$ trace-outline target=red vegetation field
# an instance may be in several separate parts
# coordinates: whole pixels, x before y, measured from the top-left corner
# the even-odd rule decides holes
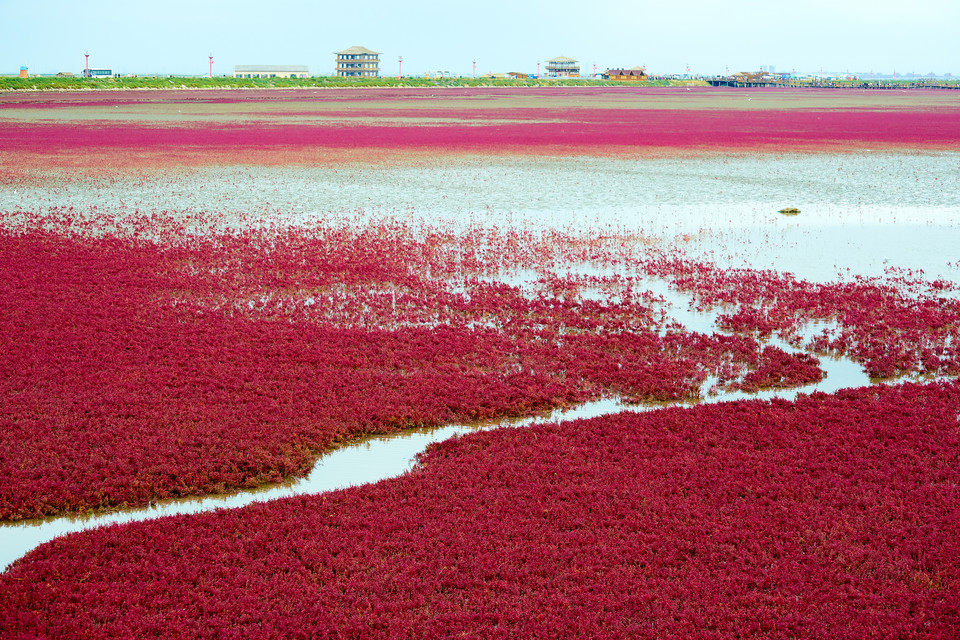
[[[555,122],[484,123],[480,118],[469,124],[372,125],[368,124],[279,124],[261,123],[254,127],[241,125],[167,126],[120,123],[93,126],[74,123],[42,124],[6,124],[0,130],[3,144],[9,151],[39,153],[55,159],[58,154],[74,154],[86,151],[107,152],[111,149],[136,150],[131,159],[145,152],[172,152],[201,161],[204,155],[230,150],[238,153],[281,150],[293,154],[323,150],[362,150],[372,148],[392,150],[488,153],[605,152],[676,150],[700,151],[797,151],[833,148],[840,150],[849,145],[955,148],[960,144],[960,112],[766,111],[704,111],[626,110],[583,113],[571,110],[559,113],[536,114],[541,117],[556,118]],[[477,118],[458,111],[457,118]],[[438,115],[415,112],[410,116]]]
[[[862,94],[793,92],[752,108],[738,92],[640,93],[630,90],[595,92],[476,90],[449,93],[435,101],[421,91],[66,95],[47,100],[0,95],[0,190],[26,187],[49,198],[0,217],[0,520],[140,505],[169,497],[233,491],[304,473],[324,451],[367,434],[541,412],[610,396],[636,403],[694,401],[713,391],[800,387],[823,379],[820,357],[847,355],[876,378],[929,376],[927,384],[880,385],[783,401],[699,405],[471,435],[432,447],[412,473],[379,484],[226,511],[95,530],[41,545],[0,575],[0,637],[430,637],[960,638],[960,384],[960,302],[956,283],[902,270],[817,284],[778,272],[720,268],[635,231],[458,224],[450,228],[409,216],[293,223],[224,211],[144,213],[95,201],[85,212],[55,205],[72,166],[108,181],[186,165],[403,161],[413,168],[445,154],[614,154],[960,148],[960,107],[943,103],[874,108]],[[700,333],[669,319],[672,304],[718,313],[718,332]]]
[[[954,101],[924,97],[882,109],[886,95],[859,91],[805,92],[799,91],[755,92],[612,89],[601,90],[553,89],[524,90],[468,89],[440,93],[420,90],[373,91],[197,92],[67,95],[58,99],[8,96],[0,101],[0,116],[12,114],[0,124],[0,140],[13,166],[75,166],[98,156],[110,168],[140,166],[145,162],[166,164],[267,163],[324,163],[342,159],[338,154],[376,151],[398,153],[563,154],[717,152],[793,152],[871,148],[956,149],[960,144],[960,108]],[[94,110],[95,118],[80,117]],[[137,117],[124,119],[126,111]]]
[[[417,426],[529,413],[611,394],[638,402],[697,398],[708,374],[727,384],[753,369],[737,388],[788,387],[818,381],[823,374],[812,357],[760,346],[754,337],[698,334],[664,324],[660,304],[632,278],[550,277],[534,282],[532,291],[484,279],[483,274],[518,265],[537,267],[534,252],[565,254],[571,263],[578,252],[598,250],[575,237],[521,238],[514,233],[420,236],[399,224],[354,231],[344,228],[292,229],[190,237],[173,231],[174,221],[147,220],[134,234],[161,236],[162,242],[40,229],[70,221],[69,215],[52,214],[22,225],[21,233],[3,232],[0,247],[0,382],[4,486],[0,490],[0,518],[19,518],[145,503],[161,498],[237,489],[306,472],[319,452],[342,440]],[[580,299],[582,289],[606,290],[599,300]]]
[[[364,487],[220,512],[87,532],[51,542],[0,576],[0,608],[7,637],[191,637],[444,638],[448,637],[787,638],[956,638],[960,632],[960,415],[960,388],[954,383],[860,389],[784,402],[743,401],[481,433],[433,446],[414,474]]]
[[[696,399],[711,375],[722,388],[749,390],[800,386],[822,379],[816,357],[760,344],[773,330],[800,345],[797,333],[805,321],[833,320],[837,327],[813,341],[818,350],[855,357],[876,375],[957,374],[960,301],[940,296],[938,287],[908,295],[892,283],[867,281],[814,285],[769,272],[727,272],[662,253],[641,239],[483,229],[457,233],[387,223],[360,229],[329,226],[188,234],[174,218],[137,219],[126,233],[102,235],[111,218],[78,220],[60,211],[37,217],[20,215],[20,232],[4,231],[0,245],[0,389],[3,399],[1,518],[19,518],[145,503],[161,498],[238,489],[306,472],[318,454],[339,441],[416,426],[525,414],[611,395],[636,402]],[[736,334],[699,334],[665,321],[666,301],[645,290],[644,279],[652,273],[712,304],[727,303],[733,311],[720,319]],[[556,276],[553,267],[620,263],[624,276]],[[523,287],[506,284],[504,275],[522,267],[543,274]]]

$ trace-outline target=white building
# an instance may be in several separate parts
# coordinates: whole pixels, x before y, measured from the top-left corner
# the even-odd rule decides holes
[[[308,65],[235,65],[233,75],[234,78],[305,78],[309,77]]]
[[[568,57],[563,56],[559,56],[546,61],[546,75],[553,77],[579,77],[580,71],[578,61]]]

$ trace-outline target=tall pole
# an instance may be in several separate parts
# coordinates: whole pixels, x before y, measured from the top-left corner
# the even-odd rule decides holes
[[[476,77],[476,66],[477,62],[475,59],[472,61],[473,69],[473,78],[475,81]]]
[[[85,77],[89,78],[90,77],[89,68],[89,53],[88,51],[84,53],[85,57]]]
[[[537,61],[537,76],[539,79],[540,73],[540,61]]]
[[[403,59],[401,55],[398,58],[398,74],[397,78],[400,79],[402,78],[402,63]]]
[[[212,53],[208,55],[209,59],[209,78],[213,78],[212,68],[213,66],[213,58]]]

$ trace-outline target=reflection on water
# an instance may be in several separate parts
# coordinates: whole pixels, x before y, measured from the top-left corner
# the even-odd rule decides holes
[[[567,223],[593,219],[631,223],[639,213],[645,226],[660,225],[655,231],[683,233],[708,228],[764,224],[781,208],[794,205],[803,211],[793,222],[818,226],[836,222],[835,210],[843,210],[855,224],[927,221],[930,208],[960,207],[960,152],[858,152],[846,154],[795,154],[711,155],[675,158],[512,158],[458,157],[453,161],[410,166],[350,165],[331,167],[221,167],[141,174],[129,179],[92,177],[54,180],[55,185],[0,186],[0,210],[11,211],[58,206],[89,207],[130,212],[175,211],[190,215],[201,211],[242,212],[276,211],[296,218],[341,211],[418,211],[459,221],[472,216],[517,222],[534,219]]]
[[[459,157],[454,161],[412,166],[351,165],[332,167],[219,167],[140,174],[130,178],[50,174],[49,180],[27,185],[0,184],[0,212],[43,212],[52,207],[73,207],[74,212],[111,211],[118,219],[166,211],[193,218],[207,212],[223,213],[234,226],[244,220],[306,222],[317,220],[355,220],[412,217],[455,229],[477,224],[494,226],[513,225],[559,229],[622,229],[659,237],[724,265],[772,268],[815,281],[833,280],[840,274],[880,275],[887,266],[924,270],[929,276],[957,279],[960,262],[960,152],[878,152],[859,150],[845,154],[766,154],[663,158],[503,158]],[[777,212],[787,206],[800,208],[801,214],[787,218]]]

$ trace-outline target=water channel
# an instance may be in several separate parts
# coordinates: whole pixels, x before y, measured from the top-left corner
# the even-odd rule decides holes
[[[41,544],[56,537],[91,528],[145,520],[173,515],[242,507],[249,504],[305,494],[314,494],[374,482],[403,474],[412,468],[417,455],[431,444],[478,430],[502,427],[521,427],[544,422],[596,417],[628,410],[635,411],[649,410],[663,407],[628,405],[612,399],[588,403],[565,411],[556,411],[544,416],[488,423],[449,425],[437,428],[412,430],[395,435],[372,437],[321,456],[307,477],[233,494],[165,500],[145,507],[107,513],[57,517],[0,524],[0,570],[5,570],[10,564]],[[750,398],[773,398],[794,399],[798,394],[818,391],[828,393],[844,388],[862,386],[871,382],[858,364],[847,359],[821,358],[821,365],[827,375],[820,383],[787,390],[774,390],[757,393],[731,392],[706,397],[703,402],[717,402]]]

